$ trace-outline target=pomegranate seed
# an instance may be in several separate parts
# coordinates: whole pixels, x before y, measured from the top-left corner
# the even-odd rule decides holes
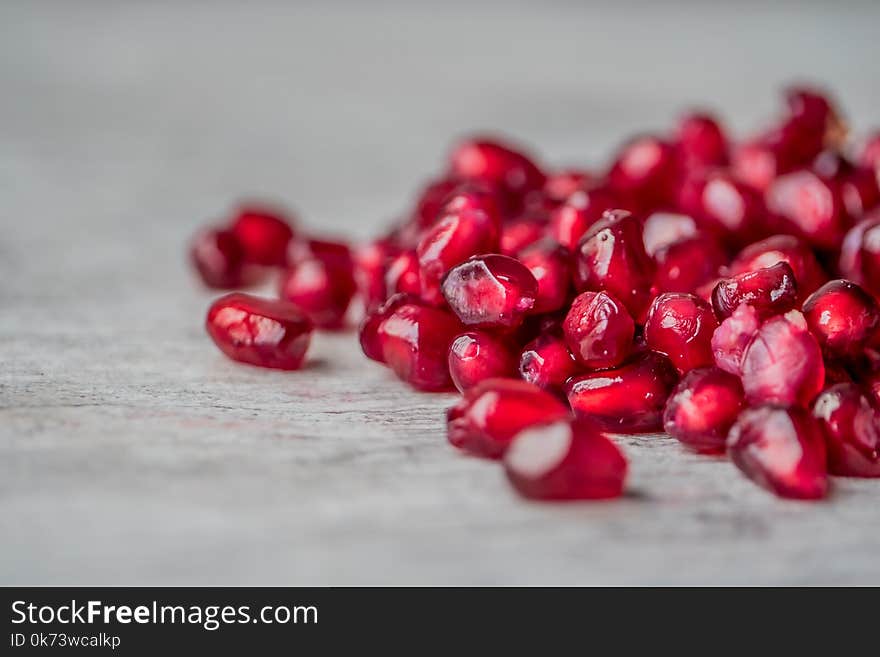
[[[817,398],[813,407],[813,414],[821,426],[825,439],[828,455],[828,469],[831,474],[846,476],[869,477],[880,477],[880,418],[858,386],[852,383],[840,383],[825,390]]]
[[[840,184],[841,194],[846,214],[853,219],[860,219],[872,210],[880,205],[880,176],[876,170],[861,167],[854,170],[843,178]]]
[[[677,292],[694,293],[706,283],[715,279],[719,271],[727,262],[727,255],[715,239],[707,235],[697,235],[697,236],[680,240],[662,248],[655,253],[656,268],[652,289],[656,292]]]
[[[648,348],[668,356],[680,373],[685,373],[695,368],[713,365],[711,341],[718,323],[709,304],[692,294],[676,293],[666,293],[657,297],[651,306],[647,316],[644,332]]]
[[[421,306],[410,301],[396,306],[378,326],[377,337],[381,345],[382,359],[395,373],[398,377],[417,389],[425,391],[438,391],[452,388],[452,383],[448,369],[448,351],[453,340],[461,331],[461,326],[453,316],[439,309]]]
[[[557,172],[548,176],[544,184],[543,191],[544,197],[550,200],[554,205],[558,205],[566,201],[571,195],[580,190],[585,189],[593,182],[594,176],[590,173],[586,171],[577,169],[570,169]]]
[[[280,281],[279,292],[280,297],[297,305],[305,312],[317,327],[332,329],[342,327],[349,305],[358,288],[354,276],[354,265],[350,251],[346,245],[329,241],[312,240],[292,248],[287,258],[293,263]]]
[[[559,389],[577,370],[576,361],[568,349],[564,340],[561,336],[546,333],[540,335],[525,346],[521,354],[519,362],[519,372],[522,379],[545,389]]]
[[[551,237],[563,246],[570,250],[575,250],[580,239],[588,229],[602,217],[603,213],[613,208],[615,204],[614,196],[600,188],[588,190],[577,190],[552,212],[549,229]]]
[[[532,312],[536,314],[550,313],[562,309],[569,298],[571,283],[571,271],[570,254],[565,248],[557,245],[551,241],[543,241],[532,245],[521,252],[518,256],[519,261],[531,272],[537,283],[537,293],[534,307]]]
[[[420,273],[418,255],[414,250],[408,250],[401,253],[388,264],[384,279],[386,294],[391,295],[398,293],[402,293],[417,296],[421,293]]]
[[[804,409],[761,406],[743,411],[728,435],[728,452],[734,464],[748,477],[757,484],[781,497],[799,499],[816,499],[824,497],[829,489],[826,471],[826,452],[821,430],[816,421]]]
[[[750,187],[725,173],[716,171],[697,178],[692,178],[681,191],[679,201],[685,211],[693,215],[702,229],[721,237],[726,241],[741,245],[748,242],[766,223],[766,210],[760,194]]]
[[[543,500],[571,500],[615,498],[622,494],[627,471],[627,462],[617,446],[593,424],[582,421],[561,421],[529,427],[520,432],[513,441],[504,458],[505,472],[512,485],[524,497]]]
[[[725,449],[727,434],[742,409],[744,393],[739,378],[715,367],[692,369],[683,378],[667,401],[664,413],[664,430],[691,449],[700,453],[722,453]]]
[[[676,145],[688,166],[702,168],[724,165],[727,161],[727,140],[717,120],[708,114],[696,112],[683,116],[678,124],[676,132]]]
[[[480,138],[464,141],[455,148],[450,158],[450,176],[459,179],[486,182],[503,190],[510,196],[522,198],[529,191],[541,189],[545,182],[545,176],[531,158],[509,146],[498,141]]]
[[[732,171],[736,178],[756,189],[762,191],[766,189],[776,176],[789,170],[791,166],[778,142],[768,136],[763,136],[740,145],[732,154]]]
[[[420,193],[412,214],[412,218],[414,225],[421,229],[429,227],[437,220],[439,214],[449,197],[459,186],[460,182],[450,178],[440,178],[427,184]]]
[[[190,258],[194,267],[207,287],[219,289],[231,289],[245,284],[247,280],[245,273],[245,256],[243,247],[231,231],[211,228],[199,231],[193,238],[190,249]]]
[[[357,249],[354,255],[355,273],[355,279],[366,310],[370,311],[382,304],[386,298],[385,270],[386,262],[396,253],[396,248],[385,240],[378,240],[364,245]]]
[[[219,349],[232,360],[262,367],[289,370],[300,369],[311,338],[312,322],[293,304],[283,301],[265,299],[242,293],[232,293],[217,299],[208,310],[206,321],[206,330]]]
[[[508,346],[500,339],[490,334],[479,331],[460,334],[451,344],[448,357],[449,372],[454,384],[459,391],[464,391],[487,379],[515,376],[516,365]]]
[[[465,325],[483,328],[514,328],[521,324],[525,315],[534,307],[537,293],[537,281],[525,266],[513,258],[496,254],[488,254],[473,257],[449,271],[442,284],[442,294],[452,310]]]
[[[447,433],[449,442],[456,447],[477,455],[492,458],[501,457],[515,436],[526,428],[541,424],[549,424],[570,419],[570,410],[552,395],[529,383],[510,379],[488,379],[465,391],[461,400],[447,412]]]
[[[662,429],[662,414],[667,398],[677,382],[676,370],[668,358],[656,352],[648,351],[637,354],[628,362],[616,369],[596,372],[574,377],[566,383],[566,393],[570,404],[576,415],[594,419],[606,429],[619,432],[643,432],[658,431]]]
[[[769,210],[779,216],[814,246],[821,248],[838,248],[848,227],[847,218],[839,191],[831,182],[824,180],[811,171],[798,171],[780,177],[773,181],[766,191],[766,202]]]
[[[411,296],[403,294],[398,294],[389,298],[381,305],[367,312],[362,321],[359,328],[359,340],[363,353],[369,358],[378,362],[384,363],[383,342],[379,332],[381,325],[397,308],[404,304],[411,303],[417,303]]]
[[[801,135],[814,133],[818,135],[818,141],[823,144],[832,143],[842,129],[842,122],[836,110],[829,99],[819,90],[803,87],[793,87],[786,90],[785,97],[789,114],[788,120]]]
[[[862,166],[880,173],[880,131],[873,134],[866,139],[862,147],[859,160]]]
[[[575,284],[579,291],[593,291],[606,290],[622,301],[635,319],[642,319],[650,301],[650,287],[653,275],[653,263],[645,251],[639,222],[631,213],[621,210],[609,211],[583,235],[575,253]]]
[[[269,208],[254,206],[245,206],[240,209],[232,224],[231,230],[244,249],[246,262],[270,266],[283,266],[286,261],[287,248],[293,236],[293,230],[284,216],[280,213]]]
[[[507,223],[501,228],[500,239],[500,250],[503,255],[516,256],[520,251],[544,237],[546,220],[533,216],[523,216],[515,220]]]
[[[608,174],[608,179],[613,191],[628,199],[632,199],[641,210],[651,210],[670,202],[670,195],[677,173],[675,149],[669,144],[655,137],[645,136],[631,141],[622,148]]]
[[[807,299],[803,307],[803,312],[810,329],[827,354],[850,359],[860,357],[867,343],[880,327],[880,307],[875,299],[858,285],[844,280],[833,280],[822,286]]]
[[[712,293],[712,304],[717,315],[722,320],[730,317],[741,304],[747,304],[755,309],[758,317],[762,320],[778,314],[783,314],[797,305],[797,286],[793,270],[787,262],[781,261],[775,265],[740,274],[728,279],[724,279],[717,284]]]
[[[763,324],[747,346],[742,361],[742,380],[747,399],[751,404],[766,403],[807,406],[822,389],[824,382],[824,366],[819,345],[808,329],[803,315],[796,311],[791,311],[785,315],[772,318]]]
[[[731,316],[723,320],[712,336],[711,343],[715,364],[721,369],[737,376],[742,375],[742,362],[745,351],[754,336],[760,327],[761,322],[754,307],[743,303],[733,312]]]
[[[643,233],[643,244],[648,255],[653,256],[663,248],[680,241],[697,236],[699,232],[693,218],[687,215],[664,212],[656,212],[649,215],[644,224]]]
[[[733,275],[768,267],[783,261],[790,265],[794,273],[798,291],[798,297],[801,301],[823,284],[828,278],[809,245],[796,237],[789,235],[775,235],[745,247],[732,262],[730,268]]]
[[[586,291],[575,298],[565,318],[563,327],[566,344],[577,361],[589,368],[609,368],[620,365],[631,352],[635,327],[634,321],[622,303],[612,295],[604,291],[596,292]]]

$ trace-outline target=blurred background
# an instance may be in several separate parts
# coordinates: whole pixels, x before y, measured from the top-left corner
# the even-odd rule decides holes
[[[256,196],[282,201],[299,211],[304,223],[353,239],[372,235],[408,206],[420,182],[438,170],[454,137],[483,129],[510,136],[553,165],[599,164],[631,133],[667,129],[681,110],[696,106],[714,110],[742,137],[778,111],[782,84],[809,80],[833,91],[857,135],[880,125],[880,2],[496,2],[490,1],[376,2],[0,0],[0,342],[2,349],[0,444],[0,583],[106,583],[597,582],[720,581],[730,563],[749,582],[799,582],[815,566],[830,581],[858,581],[877,561],[837,560],[825,520],[871,527],[863,499],[807,514],[789,509],[709,462],[695,480],[685,474],[695,462],[662,443],[640,460],[640,443],[632,442],[637,480],[662,506],[631,505],[629,511],[540,509],[517,505],[498,477],[447,451],[437,435],[446,398],[408,397],[377,368],[368,373],[351,337],[328,344],[352,382],[346,390],[313,373],[297,382],[221,363],[199,326],[210,295],[198,289],[184,261],[185,244],[196,227],[221,216],[238,197]],[[360,431],[313,408],[328,400],[364,410]],[[291,434],[328,439],[296,445],[253,442]],[[698,487],[699,477],[731,483],[744,497]],[[351,445],[365,435],[386,451],[367,457]],[[876,554],[878,538],[859,536],[844,544]],[[303,386],[313,386],[313,407],[299,406]],[[596,557],[588,564],[579,557],[588,544]]]

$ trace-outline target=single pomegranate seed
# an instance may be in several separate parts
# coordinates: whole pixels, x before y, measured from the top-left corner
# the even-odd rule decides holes
[[[347,245],[327,241],[313,240],[303,244],[296,250],[292,247],[288,257],[293,264],[281,279],[279,289],[279,297],[298,305],[318,327],[332,329],[341,327],[352,299],[358,288],[354,276],[354,263]]]
[[[465,391],[461,400],[447,412],[447,433],[449,442],[456,447],[477,455],[493,458],[501,457],[515,436],[526,428],[541,424],[549,424],[570,419],[570,410],[552,395],[529,383],[510,379],[488,379]]]
[[[565,318],[563,327],[566,344],[577,361],[588,368],[612,368],[622,363],[631,352],[635,327],[634,321],[622,303],[612,295],[604,291],[596,292],[586,291],[575,298]]]
[[[766,403],[807,406],[822,389],[824,382],[824,365],[819,345],[808,329],[803,315],[795,310],[784,315],[770,319],[761,326],[745,350],[742,362],[742,382],[748,401],[753,404]]]
[[[735,465],[749,478],[760,486],[782,497],[800,499],[816,499],[824,497],[829,489],[826,471],[826,452],[821,430],[815,420],[804,409],[761,406],[743,411],[728,435],[728,452]]]
[[[450,175],[457,179],[487,182],[502,189],[509,195],[522,198],[528,192],[543,188],[546,177],[530,157],[506,144],[493,140],[480,138],[464,141],[455,148],[450,157]]]
[[[500,250],[503,255],[516,256],[520,251],[544,237],[546,220],[538,216],[528,216],[521,217],[502,226],[500,236]]]
[[[728,432],[742,410],[744,393],[739,378],[715,367],[692,369],[683,378],[667,401],[664,413],[664,430],[691,449],[701,453],[720,453],[724,451]]]
[[[616,498],[622,494],[627,472],[627,461],[617,446],[593,424],[582,420],[573,422],[563,421],[526,428],[517,435],[504,457],[505,472],[512,485],[524,497],[542,500],[571,500]]]
[[[578,369],[576,362],[566,345],[565,340],[560,336],[546,333],[540,335],[525,346],[520,356],[519,365],[519,372],[522,379],[545,389],[559,389]]]
[[[792,166],[787,160],[787,156],[776,140],[764,136],[744,143],[734,150],[732,157],[732,171],[737,178],[755,189],[762,190],[766,189],[776,176],[789,170]]]
[[[578,245],[574,260],[576,288],[580,291],[593,291],[606,290],[622,301],[637,320],[643,317],[651,298],[650,290],[653,274],[653,263],[645,251],[639,221],[629,212],[616,210],[606,212],[601,219],[585,233]]]
[[[210,228],[199,231],[193,238],[190,249],[190,258],[194,267],[207,287],[219,289],[231,289],[247,283],[244,249],[232,231]]]
[[[553,173],[547,177],[543,189],[543,195],[555,205],[561,204],[568,199],[571,195],[580,190],[585,189],[594,181],[594,176],[589,172],[578,169],[571,169]]]
[[[717,284],[712,293],[712,304],[717,315],[722,320],[730,317],[741,304],[748,304],[754,308],[759,318],[763,320],[774,315],[783,314],[797,305],[797,286],[793,270],[787,262],[781,261],[775,265],[740,274],[728,279],[724,279]]]
[[[677,174],[676,151],[671,145],[655,137],[645,136],[634,140],[625,145],[619,153],[608,174],[608,179],[612,189],[623,197],[633,200],[641,210],[651,210],[670,202],[671,191]]]
[[[880,205],[880,176],[876,170],[863,167],[859,167],[845,176],[840,183],[840,193],[846,213],[849,217],[858,220]]]
[[[817,398],[813,407],[813,415],[818,421],[824,434],[828,453],[828,469],[831,474],[846,476],[869,477],[880,477],[880,418],[858,386],[852,383],[840,383],[825,390]]]
[[[880,173],[880,131],[878,131],[868,137],[865,141],[862,147],[859,160],[862,166]]]
[[[271,266],[283,266],[286,261],[287,249],[294,233],[287,219],[279,212],[269,208],[254,206],[245,206],[240,209],[232,224],[231,230],[243,247],[247,262]]]
[[[385,284],[386,294],[391,295],[398,293],[410,294],[416,296],[420,295],[421,289],[418,255],[414,250],[406,250],[389,262],[385,275]]]
[[[760,327],[761,322],[754,307],[743,303],[733,312],[731,316],[723,320],[712,336],[711,343],[715,364],[721,369],[737,376],[742,375],[742,361],[746,349]]]
[[[696,223],[689,215],[664,212],[656,212],[649,215],[644,224],[643,233],[643,244],[648,255],[653,256],[663,248],[680,241],[697,236],[699,232]]]
[[[702,229],[722,237],[727,241],[739,245],[746,243],[764,228],[766,212],[763,200],[758,192],[728,174],[716,171],[697,178],[692,178],[680,192],[679,201],[683,209],[694,217]]]
[[[483,328],[513,328],[521,324],[525,315],[534,307],[538,288],[536,279],[523,264],[513,258],[496,254],[488,254],[473,257],[449,271],[442,284],[442,294],[452,310],[465,325]]]
[[[449,371],[453,382],[458,390],[463,392],[484,380],[491,378],[514,377],[516,370],[516,364],[507,344],[497,337],[481,331],[475,331],[462,334],[455,338],[450,347],[448,358]]]
[[[551,241],[543,241],[532,245],[521,252],[518,256],[519,261],[531,272],[537,283],[537,294],[534,307],[532,312],[538,314],[554,312],[564,307],[568,299],[571,286],[571,260],[570,253],[564,248]]]
[[[652,289],[656,292],[676,292],[693,293],[706,283],[717,278],[718,272],[727,262],[727,255],[715,239],[708,235],[697,235],[697,236],[680,240],[658,250],[655,255],[656,267]]]
[[[396,251],[395,247],[385,240],[379,240],[365,244],[358,248],[354,253],[355,279],[366,310],[373,310],[384,302],[387,295],[386,291],[385,276],[386,263]]]
[[[713,365],[711,341],[718,324],[709,304],[692,294],[678,293],[666,293],[657,297],[651,306],[647,316],[644,332],[648,348],[668,356],[680,373],[685,373],[695,368]]]
[[[263,367],[288,370],[300,369],[313,332],[312,323],[295,305],[284,301],[271,300],[240,293],[232,293],[217,299],[208,310],[206,321],[206,330],[219,349],[232,360]]]
[[[418,390],[434,391],[447,390],[453,386],[448,369],[448,351],[453,340],[461,331],[461,325],[453,316],[438,309],[405,302],[397,306],[378,326],[377,337],[381,345],[382,359],[395,373],[398,377]]]
[[[429,227],[437,220],[439,214],[447,200],[460,184],[459,181],[449,178],[441,178],[430,182],[422,189],[416,202],[412,215],[414,225],[422,229]]]
[[[839,247],[848,226],[848,220],[843,204],[839,189],[831,182],[824,180],[811,171],[798,171],[780,177],[773,181],[766,191],[766,202],[769,210],[780,217],[814,246],[829,249]]]
[[[704,168],[726,164],[728,155],[727,139],[718,122],[715,118],[705,113],[695,112],[682,117],[678,124],[676,132],[676,145],[686,164],[690,167]]]
[[[875,335],[880,327],[880,307],[875,299],[863,289],[854,283],[844,280],[833,280],[822,286],[807,299],[803,307],[803,313],[810,329],[826,353],[835,356],[850,359],[859,357],[868,341]]]
[[[563,246],[571,250],[575,249],[580,239],[588,229],[602,217],[603,213],[615,207],[615,200],[612,194],[600,188],[586,190],[577,190],[552,212],[549,229],[551,237]]]
[[[806,135],[816,135],[819,142],[824,145],[832,144],[842,136],[843,126],[839,114],[827,96],[821,91],[816,89],[803,87],[793,87],[785,90],[785,98],[788,108],[788,122],[796,132],[800,134],[800,138],[804,139]]]
[[[574,377],[566,383],[566,393],[571,407],[578,416],[592,418],[608,430],[620,432],[646,432],[662,430],[662,412],[667,399],[677,382],[676,369],[666,356],[650,351],[637,354],[628,362],[616,369],[596,372]]]
[[[422,292],[422,296],[429,304],[438,305],[442,303],[442,295],[440,291],[440,283],[444,276],[450,269],[476,254],[496,251],[498,244],[499,220],[497,214],[492,214],[488,204],[481,207],[456,207],[468,202],[481,203],[478,198],[459,195],[453,199],[453,208],[447,204],[448,212],[442,215],[434,226],[427,230],[418,245],[417,252],[419,260]]]
[[[404,294],[398,294],[390,297],[382,305],[367,311],[359,327],[359,340],[363,353],[369,358],[378,362],[384,363],[383,342],[379,332],[381,325],[397,308],[404,304],[411,303],[417,303],[411,296]]]
[[[745,247],[736,257],[730,265],[731,274],[735,275],[768,267],[784,261],[790,265],[794,273],[798,291],[798,298],[802,301],[825,282],[828,278],[809,245],[796,237],[789,235],[775,235]]]

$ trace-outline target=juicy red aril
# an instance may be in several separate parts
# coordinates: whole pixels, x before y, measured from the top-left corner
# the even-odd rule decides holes
[[[745,247],[730,264],[731,275],[735,275],[772,266],[780,262],[787,262],[793,270],[798,290],[798,300],[803,300],[825,282],[828,278],[809,245],[792,235],[775,235]]]
[[[453,382],[457,389],[462,392],[489,378],[511,377],[515,375],[516,366],[508,345],[501,339],[485,332],[475,331],[459,335],[451,344],[448,357],[449,372]]]
[[[206,329],[213,341],[227,357],[237,361],[263,367],[290,370],[301,368],[310,341],[312,330],[312,323],[294,304],[283,301],[265,299],[242,293],[232,293],[217,299],[208,310],[206,321]]]
[[[500,236],[500,250],[503,255],[515,256],[523,249],[536,242],[544,236],[546,219],[538,216],[530,216],[526,215],[502,225]]]
[[[880,172],[880,132],[876,132],[866,139],[862,147],[859,160],[862,165],[877,172]]]
[[[537,293],[537,282],[532,274],[523,264],[512,258],[496,254],[488,254],[473,257],[450,270],[442,282],[442,294],[452,310],[465,325],[484,328],[513,328],[521,324],[525,315],[534,307]]]
[[[825,438],[828,455],[828,469],[831,474],[846,476],[869,477],[880,477],[880,418],[858,386],[852,383],[841,383],[828,388],[817,397],[813,407],[813,414],[820,424]]]
[[[747,304],[753,307],[761,320],[779,314],[783,314],[797,305],[797,286],[793,270],[787,262],[782,261],[772,266],[741,274],[719,282],[714,289],[712,295],[712,304],[719,319],[726,319],[742,304]]]
[[[827,354],[852,359],[861,355],[866,344],[876,333],[880,324],[880,307],[875,299],[863,289],[854,283],[843,280],[834,280],[823,285],[806,300],[803,307],[803,313],[811,331]]]
[[[559,389],[577,371],[578,367],[563,338],[554,334],[546,333],[526,344],[520,356],[519,365],[519,372],[522,379],[545,389]]]
[[[663,212],[654,212],[648,216],[644,223],[643,230],[643,243],[647,254],[653,256],[663,248],[674,243],[697,236],[699,232],[696,223],[692,217],[682,214]]]
[[[526,428],[540,424],[547,424],[570,419],[570,410],[552,395],[529,383],[508,379],[489,379],[465,391],[461,400],[447,412],[447,434],[449,442],[456,447],[477,455],[493,458],[501,457],[515,436]]]
[[[824,497],[828,490],[828,480],[826,470],[826,451],[821,430],[817,423],[809,413],[799,408],[786,408],[771,406],[762,406],[743,411],[728,434],[728,452],[733,462],[743,473],[757,484],[781,497],[800,499],[816,499]]]
[[[656,269],[653,281],[653,290],[657,292],[679,292],[694,293],[702,286],[717,277],[719,270],[728,262],[725,252],[714,238],[708,235],[698,235],[666,245],[655,253]]]
[[[543,241],[532,245],[518,255],[519,261],[531,272],[537,283],[537,292],[534,306],[532,312],[536,314],[550,313],[561,309],[567,302],[571,285],[571,260],[570,253],[563,247],[557,245],[551,241]]]
[[[711,116],[703,113],[692,113],[682,117],[678,124],[676,132],[676,145],[686,164],[690,167],[707,167],[724,165],[727,160],[727,140],[717,120]]]
[[[750,186],[763,191],[778,174],[785,172],[791,168],[787,155],[777,140],[764,136],[739,145],[734,151],[732,157],[732,171],[737,178]]]
[[[348,247],[342,244],[322,241],[313,241],[290,259],[294,262],[281,279],[278,296],[299,306],[318,327],[333,329],[343,326],[346,313],[357,288],[354,276],[354,264]],[[302,252],[312,254],[300,260]]]
[[[608,179],[612,190],[618,193],[624,198],[631,199],[641,210],[652,210],[670,200],[671,191],[677,172],[675,149],[669,144],[655,137],[645,136],[634,140],[625,145],[618,155],[608,174]]]
[[[551,215],[549,230],[551,237],[563,246],[573,251],[581,238],[588,229],[602,217],[603,213],[615,207],[615,198],[609,193],[601,189],[579,190],[574,193],[563,203],[556,208]]]
[[[398,377],[417,389],[427,391],[447,390],[453,386],[448,369],[448,350],[455,336],[461,332],[461,325],[452,315],[438,309],[405,302],[396,307],[378,326],[377,335],[381,347],[382,359],[395,373]]]
[[[420,228],[426,228],[433,224],[448,198],[461,183],[451,178],[440,178],[429,183],[422,189],[416,202],[412,215],[412,219],[415,225]]]
[[[362,246],[357,249],[354,254],[355,278],[365,309],[369,311],[377,307],[385,301],[387,295],[386,291],[385,274],[386,263],[397,250],[385,240],[378,240]]]
[[[251,263],[272,266],[281,266],[285,264],[288,246],[293,236],[293,231],[286,218],[276,211],[256,206],[247,206],[240,209],[232,224],[231,230],[239,241],[244,249],[246,260]]]
[[[721,236],[727,241],[740,245],[747,242],[750,236],[762,228],[766,212],[762,198],[754,189],[740,182],[727,173],[713,172],[702,177],[692,179],[685,184],[679,199],[683,210],[693,215],[702,229]]]
[[[579,291],[592,291],[607,290],[624,303],[632,316],[638,320],[642,318],[650,301],[650,288],[654,271],[652,262],[644,248],[639,220],[627,211],[616,210],[606,212],[601,219],[586,232],[579,243],[574,256],[575,284]]]
[[[612,295],[604,291],[596,292],[586,291],[575,298],[563,324],[563,328],[566,344],[577,361],[588,368],[609,368],[619,365],[631,353],[635,326],[634,321],[622,303]]]
[[[576,415],[593,419],[609,430],[621,432],[644,432],[657,431],[662,428],[662,412],[667,399],[678,379],[675,368],[666,356],[649,351],[638,354],[619,368],[572,377],[566,385],[566,393],[570,404]]]
[[[390,295],[401,293],[418,296],[421,291],[420,274],[418,256],[414,250],[406,250],[389,262],[385,275],[385,286],[386,294]]]
[[[743,303],[727,318],[722,321],[712,336],[711,346],[715,363],[719,368],[736,376],[740,376],[742,372],[742,362],[745,351],[752,339],[760,327],[761,322],[754,307]]]
[[[205,229],[198,232],[193,238],[190,249],[190,257],[193,265],[206,286],[219,289],[228,289],[237,287],[246,282],[244,257],[244,249],[233,233],[227,230]]]
[[[504,458],[505,472],[512,485],[524,497],[542,500],[570,500],[615,498],[622,494],[627,472],[627,461],[617,446],[592,423],[581,420],[541,424],[524,429],[514,439]]]
[[[779,177],[771,183],[765,194],[768,210],[781,218],[812,244],[820,248],[838,248],[848,227],[847,218],[839,191],[832,182],[824,180],[811,171],[798,171]]]
[[[715,367],[693,369],[684,376],[668,400],[664,412],[664,430],[691,449],[701,453],[722,453],[725,448],[728,431],[737,418],[743,404],[743,390],[739,378]]]
[[[796,311],[790,311],[787,315],[775,317],[765,322],[758,330],[745,350],[742,361],[742,382],[748,401],[753,404],[766,403],[807,406],[822,389],[824,382],[824,365],[819,345],[808,329],[803,315]]]
[[[709,304],[692,294],[676,293],[665,293],[655,299],[648,313],[644,331],[648,348],[668,356],[680,373],[686,372],[698,367],[708,366],[713,363],[711,340],[718,323]]]
[[[827,96],[822,92],[816,89],[804,87],[791,87],[785,91],[785,98],[788,108],[788,121],[802,133],[817,133],[820,143],[826,144],[837,137],[837,133],[841,128],[841,120],[836,110]]]
[[[401,305],[415,301],[411,296],[403,294],[397,294],[386,300],[384,304],[367,311],[359,327],[359,340],[363,353],[370,359],[384,363],[383,346],[383,341],[379,333],[382,322],[386,319]]]
[[[505,144],[490,139],[475,139],[463,142],[456,147],[450,156],[450,175],[454,178],[487,182],[504,190],[513,196],[521,197],[531,190],[541,189],[545,181],[545,176],[534,162],[526,155]]]

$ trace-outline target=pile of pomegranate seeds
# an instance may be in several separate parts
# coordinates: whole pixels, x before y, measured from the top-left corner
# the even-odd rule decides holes
[[[254,365],[283,369],[301,368],[313,329],[342,329],[356,296],[366,309],[358,333],[363,352],[419,391],[460,390],[462,398],[447,414],[447,440],[465,453],[500,460],[514,489],[530,499],[558,500],[617,497],[624,491],[628,462],[607,433],[667,432],[697,454],[726,454],[746,477],[783,498],[816,499],[828,495],[830,475],[880,478],[880,132],[850,145],[840,112],[826,95],[814,89],[794,88],[786,91],[783,111],[764,131],[737,142],[716,118],[704,112],[687,113],[667,135],[645,135],[625,143],[605,167],[550,169],[516,146],[486,137],[464,140],[453,149],[444,169],[425,184],[402,219],[386,235],[355,248],[303,230],[279,210],[252,204],[239,209],[224,224],[198,232],[190,248],[193,266],[207,287],[232,290],[261,280],[272,270],[279,271],[276,301],[237,292],[218,299],[205,320],[209,335],[229,358]]]

